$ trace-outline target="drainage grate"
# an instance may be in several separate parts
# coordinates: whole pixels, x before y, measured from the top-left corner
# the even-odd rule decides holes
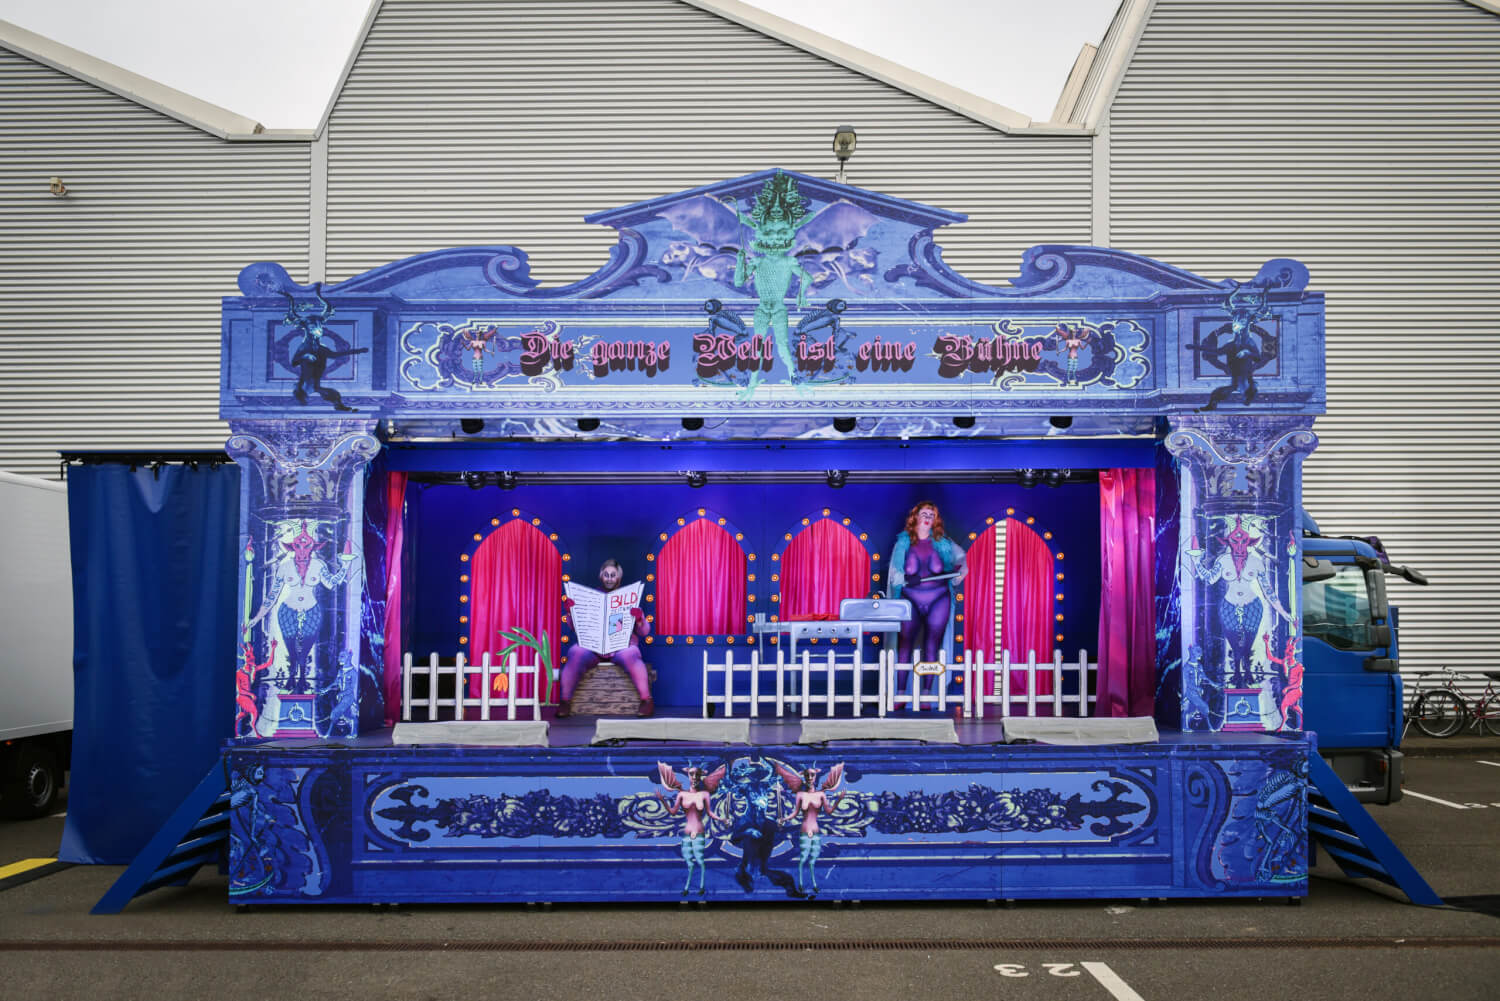
[[[190,940],[133,941],[61,940],[0,942],[0,952],[372,952],[579,953],[602,952],[794,952],[982,951],[991,952],[1078,950],[1104,951],[1373,949],[1500,948],[1500,937],[1418,937],[1396,938],[1353,937],[1283,938],[1017,939],[955,939],[933,940],[881,939],[823,941],[565,941],[366,941],[344,940],[298,941]]]

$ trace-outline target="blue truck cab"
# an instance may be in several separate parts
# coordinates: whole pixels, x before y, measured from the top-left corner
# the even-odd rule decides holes
[[[1304,516],[1302,605],[1304,730],[1316,732],[1320,753],[1361,802],[1394,803],[1402,797],[1403,690],[1398,657],[1397,610],[1387,603],[1385,579],[1389,574],[1425,586],[1427,578],[1405,567],[1392,566],[1378,537],[1322,536],[1312,520]]]

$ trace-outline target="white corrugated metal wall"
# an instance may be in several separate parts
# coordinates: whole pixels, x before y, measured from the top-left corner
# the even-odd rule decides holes
[[[581,278],[605,264],[613,232],[583,224],[584,215],[774,166],[833,177],[832,132],[843,122],[856,126],[860,142],[847,174],[849,183],[969,214],[971,222],[941,234],[949,263],[979,281],[1002,281],[1017,273],[1021,251],[1037,242],[1089,242],[1090,142],[1086,136],[1009,136],[690,5],[664,0],[493,2],[486,0],[385,0],[329,122],[328,277],[334,281],[411,254],[447,246],[510,243],[530,253],[534,276],[551,285]]]
[[[220,297],[236,292],[235,277],[248,262],[279,259],[295,277],[306,275],[309,153],[307,143],[230,143],[0,47],[0,469],[50,477],[58,476],[58,450],[222,448],[228,430],[218,419]],[[62,198],[48,193],[48,177],[60,176],[69,190]]]
[[[1430,589],[1393,582],[1392,596],[1403,609],[1403,667],[1493,667],[1500,640],[1500,311],[1500,18],[1457,0],[1158,0],[1111,110],[1111,244],[1212,277],[1248,278],[1271,256],[1293,256],[1310,266],[1313,286],[1327,293],[1329,414],[1316,422],[1321,445],[1306,463],[1306,502],[1326,533],[1380,534],[1396,559],[1430,574]]]

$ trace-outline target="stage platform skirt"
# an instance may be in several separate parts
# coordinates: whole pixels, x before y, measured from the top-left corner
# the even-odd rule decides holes
[[[660,722],[650,735],[619,734],[596,745],[597,721],[571,719],[547,724],[544,744],[395,743],[389,730],[343,742],[280,741],[230,747],[224,753],[232,792],[231,897],[237,903],[507,902],[843,899],[847,900],[1305,896],[1307,888],[1306,771],[1311,742],[1303,735],[1167,733],[1145,744],[1005,744],[1001,721],[941,721],[958,741],[816,733],[804,744],[799,721],[751,722],[743,737],[684,731],[679,740]]]

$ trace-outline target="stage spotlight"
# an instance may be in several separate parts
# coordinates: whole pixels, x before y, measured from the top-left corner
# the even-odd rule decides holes
[[[485,484],[486,478],[484,473],[476,471],[466,471],[462,473],[462,481],[471,489],[477,490],[482,488]]]
[[[1034,487],[1038,484],[1039,474],[1037,469],[1028,469],[1017,470],[1017,481],[1020,486],[1024,488],[1029,488]]]
[[[497,482],[498,487],[503,490],[510,490],[515,489],[518,484],[518,476],[516,472],[507,470],[498,473]]]
[[[591,432],[597,430],[600,422],[597,418],[587,417],[577,419],[577,427],[579,431],[586,432]]]
[[[705,473],[701,471],[694,470],[687,472],[686,477],[687,485],[692,488],[701,488],[709,481]]]
[[[974,416],[970,415],[955,416],[952,421],[955,427],[962,429],[969,429],[974,427],[976,420]]]
[[[1073,417],[1066,415],[1056,415],[1049,418],[1049,423],[1054,429],[1064,430],[1070,428],[1073,422]]]
[[[681,419],[681,425],[684,430],[691,431],[697,431],[703,428],[704,420],[700,417],[686,417]]]
[[[834,419],[833,424],[834,429],[841,433],[849,433],[856,429],[856,419],[852,417],[839,417]]]
[[[460,421],[460,428],[466,434],[472,435],[480,433],[485,428],[485,423],[482,419],[474,418],[462,418]]]
[[[840,469],[833,469],[826,471],[825,476],[827,484],[830,488],[836,489],[841,488],[846,484],[848,475],[847,471]]]

